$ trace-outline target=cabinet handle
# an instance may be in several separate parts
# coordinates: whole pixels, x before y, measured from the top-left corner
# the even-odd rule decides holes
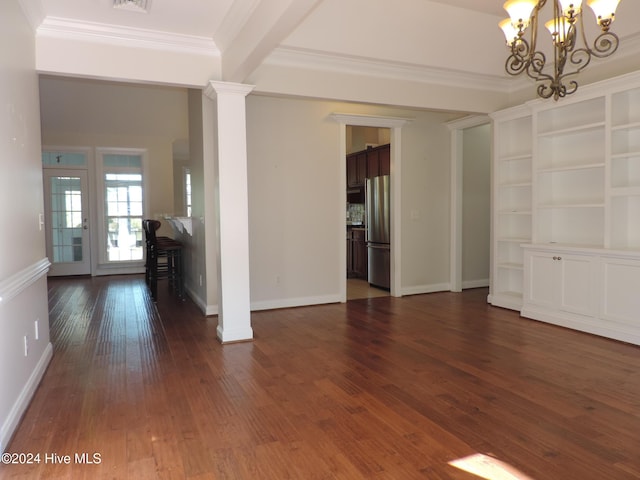
[[[558,256],[553,256],[553,260],[562,260],[562,257]]]

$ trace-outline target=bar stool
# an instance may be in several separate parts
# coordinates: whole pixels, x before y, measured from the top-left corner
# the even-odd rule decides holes
[[[145,281],[149,288],[153,299],[157,301],[157,281],[164,278],[168,279],[170,288],[174,291],[179,298],[184,299],[182,255],[182,243],[166,236],[156,236],[156,232],[161,225],[161,221],[146,219],[142,221],[145,234],[146,252],[145,275]]]

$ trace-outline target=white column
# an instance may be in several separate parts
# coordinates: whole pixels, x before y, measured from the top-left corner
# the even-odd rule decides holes
[[[248,191],[246,129],[246,97],[254,87],[249,85],[212,81],[204,93],[215,101],[216,130],[214,139],[217,144],[217,161],[218,225],[217,232],[219,237],[218,246],[218,319],[217,336],[222,343],[252,340],[253,336],[250,318],[249,234],[248,229]]]

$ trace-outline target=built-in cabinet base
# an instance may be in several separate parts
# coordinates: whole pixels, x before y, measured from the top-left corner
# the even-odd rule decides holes
[[[585,248],[566,248],[544,245],[524,245],[524,287],[522,316],[618,340],[640,345],[640,252],[630,252]]]

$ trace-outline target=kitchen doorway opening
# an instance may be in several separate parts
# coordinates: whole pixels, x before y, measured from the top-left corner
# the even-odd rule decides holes
[[[390,191],[391,155],[391,128],[346,125],[346,254],[347,301],[352,300],[389,296],[391,284],[391,216],[392,212]]]

